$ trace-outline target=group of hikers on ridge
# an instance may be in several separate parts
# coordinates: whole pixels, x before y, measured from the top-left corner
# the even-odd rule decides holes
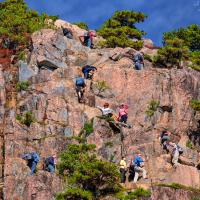
[[[119,164],[119,168],[121,176],[121,183],[125,183],[126,181],[126,174],[128,170],[129,172],[129,181],[133,179],[134,184],[135,183],[138,181],[139,175],[141,172],[142,174],[143,179],[147,179],[147,172],[145,168],[145,160],[141,153],[137,153],[136,155],[131,161],[129,166],[127,166],[126,158],[123,156]],[[171,154],[172,159],[171,160],[172,164],[175,168],[179,165],[178,160],[179,160],[179,156],[183,153],[183,150],[181,146],[175,143],[171,142],[171,137],[170,139],[171,133],[172,132],[165,130],[163,130],[159,138],[160,139],[160,143],[164,151]]]
[[[40,158],[40,157],[38,153],[34,152],[30,153],[26,153],[22,155],[22,159],[26,160],[27,161],[27,165],[30,169],[31,171],[30,175],[32,175],[36,173],[36,169],[38,162],[39,164]],[[56,159],[56,155],[54,155],[43,159],[43,170],[47,171],[53,174],[55,171]]]

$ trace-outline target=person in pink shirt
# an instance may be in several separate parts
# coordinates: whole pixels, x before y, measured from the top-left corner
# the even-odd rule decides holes
[[[119,122],[125,123],[126,124],[127,123],[128,115],[128,106],[124,104],[123,104],[119,107],[120,109],[119,110],[119,114],[118,118]]]

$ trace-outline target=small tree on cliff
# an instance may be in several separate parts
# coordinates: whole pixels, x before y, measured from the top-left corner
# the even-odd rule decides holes
[[[58,166],[58,170],[60,175],[66,180],[68,185],[65,190],[57,195],[56,200],[73,200],[77,199],[90,200],[110,194],[114,194],[120,191],[121,189],[119,182],[119,171],[117,167],[112,163],[98,159],[95,153],[95,145],[87,144],[73,144],[69,145],[67,150],[61,154],[61,160]]]
[[[154,63],[160,65],[164,67],[172,67],[174,66],[181,67],[181,61],[182,61],[188,58],[189,54],[189,50],[187,46],[184,45],[184,41],[180,39],[176,38],[171,40],[166,40],[166,46],[158,50],[158,55],[154,57]]]
[[[177,30],[172,30],[174,31],[164,33],[163,40],[163,44],[166,45],[167,40],[172,40],[177,38],[183,40],[184,45],[190,47],[188,48],[192,51],[200,51],[200,26],[196,24],[193,24],[185,28],[181,28]]]
[[[76,22],[72,24],[79,26],[78,27],[82,29],[88,30],[89,28],[87,24],[83,22]]]
[[[25,0],[7,0],[0,3],[0,36],[6,36],[20,44],[25,44],[28,40],[28,36],[32,33],[46,26],[45,21],[45,19],[50,19],[54,20],[58,18],[55,16],[48,16],[48,15],[44,13],[40,16],[36,11],[29,9],[27,5],[24,1]]]
[[[116,47],[131,47],[137,49],[138,49],[142,48],[143,42],[141,41],[142,35],[146,34],[142,31],[136,28],[135,24],[141,22],[143,22],[147,16],[144,13],[125,10],[122,11],[116,11],[112,17],[106,21],[98,32],[98,33],[106,40],[101,42],[101,45],[104,46],[113,48]]]

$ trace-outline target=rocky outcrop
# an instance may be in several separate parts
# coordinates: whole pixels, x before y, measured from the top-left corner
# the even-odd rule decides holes
[[[79,135],[81,130],[85,123],[93,118],[94,132],[87,137],[88,143],[95,143],[100,156],[117,164],[122,155],[126,156],[129,161],[138,150],[145,155],[147,160],[146,167],[150,178],[144,184],[150,187],[152,182],[170,183],[175,182],[194,187],[200,187],[199,171],[194,167],[198,160],[197,152],[191,150],[186,147],[186,141],[181,138],[187,138],[188,131],[195,120],[194,113],[189,104],[190,99],[199,96],[200,81],[200,75],[194,71],[185,67],[181,69],[162,69],[154,68],[150,62],[145,61],[145,69],[141,71],[136,71],[132,60],[135,50],[130,48],[102,49],[90,49],[83,46],[76,37],[72,40],[64,37],[60,30],[42,30],[33,34],[32,38],[33,44],[33,51],[29,53],[27,63],[18,63],[19,69],[19,81],[27,80],[31,83],[27,91],[16,92],[15,86],[17,81],[16,73],[17,68],[12,66],[8,69],[1,67],[0,78],[0,92],[1,132],[2,138],[0,142],[2,151],[1,165],[2,171],[3,192],[5,200],[16,199],[31,199],[40,200],[53,199],[56,192],[62,190],[62,181],[56,174],[52,175],[43,171],[40,163],[37,174],[31,177],[27,175],[31,172],[21,157],[22,153],[37,151],[42,158],[55,154],[59,155],[61,151],[65,149],[67,144],[72,142],[70,137]],[[181,165],[174,169],[171,164],[170,156],[163,152],[158,139],[160,133],[165,127],[173,132],[173,140],[177,141],[181,140],[184,152]],[[102,113],[95,107],[98,105],[102,106],[105,102],[109,103],[112,109],[116,111],[121,103],[127,103],[129,107],[129,117],[128,122],[133,128],[120,128],[114,124],[97,117]],[[87,80],[86,99],[86,104],[78,104],[77,98],[74,86],[74,78],[81,72],[81,67],[87,63],[97,67],[93,82]],[[22,115],[28,111],[34,114],[35,121],[28,127],[16,120],[16,115]],[[94,86],[96,81],[105,81],[109,87],[102,95],[98,95]],[[160,103],[151,117],[145,114],[152,99]],[[172,197],[161,198],[162,190],[152,195],[153,200],[160,199],[172,199]],[[79,29],[73,25],[73,31],[79,36]],[[155,54],[150,48],[146,47],[150,53]],[[174,198],[179,195],[186,196],[177,192]]]

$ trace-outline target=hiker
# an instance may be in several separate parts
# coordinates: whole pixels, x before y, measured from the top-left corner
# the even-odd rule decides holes
[[[169,153],[168,145],[170,138],[171,132],[165,130],[163,131],[162,132],[160,136],[160,141],[163,148],[163,150],[164,150],[168,151],[166,152]]]
[[[97,68],[93,66],[87,65],[82,68],[83,75],[84,73],[84,78],[87,79],[92,79],[94,74],[95,70],[97,70]]]
[[[121,183],[125,183],[126,179],[127,166],[126,162],[126,158],[124,157],[122,157],[122,160],[120,162],[120,169],[121,179]]]
[[[82,44],[90,48],[93,48],[94,44],[93,46],[93,38],[96,36],[94,32],[92,31],[86,31],[83,36],[81,36],[79,37],[82,42],[82,40],[81,38],[83,38],[83,41],[82,43],[84,43]]]
[[[145,159],[143,159],[141,154],[139,152],[135,158],[133,162],[135,174],[134,179],[134,183],[136,183],[138,179],[140,171],[141,172],[142,172],[143,179],[147,179],[146,173],[147,174],[146,170],[144,169],[144,165]]]
[[[142,52],[138,52],[134,55],[134,59],[135,65],[136,70],[142,70],[142,69],[144,66],[144,53]]]
[[[83,100],[85,89],[86,86],[85,81],[83,77],[80,76],[76,78],[76,84],[75,82],[76,86],[76,90],[78,97],[78,102],[81,103],[83,102]]]
[[[178,162],[180,154],[184,152],[183,151],[181,147],[177,144],[172,142],[169,142],[169,146],[172,147],[172,153],[171,151],[172,159],[172,163],[175,168],[180,164]]]
[[[27,153],[22,155],[22,159],[26,160],[27,161],[27,165],[31,170],[31,171],[30,175],[34,175],[32,174],[36,173],[36,167],[40,159],[39,155],[35,152],[31,153]]]
[[[65,27],[61,26],[63,33],[63,35],[70,39],[74,39],[73,38],[72,30],[68,28],[63,28]]]
[[[93,49],[94,47],[94,45],[93,40],[95,36],[96,38],[96,35],[94,31],[89,31],[90,41],[91,43],[90,48]]]
[[[104,116],[111,117],[113,116],[113,110],[109,108],[109,103],[105,103],[103,107],[97,106],[97,108],[98,108],[102,111],[102,115]]]
[[[44,170],[49,171],[47,172],[54,173],[55,171],[55,167],[56,161],[55,163],[56,159],[56,157],[54,154],[53,156],[47,157],[44,161]]]
[[[127,123],[128,115],[128,106],[124,104],[121,104],[120,106],[118,120],[119,122],[127,124],[125,123]]]

